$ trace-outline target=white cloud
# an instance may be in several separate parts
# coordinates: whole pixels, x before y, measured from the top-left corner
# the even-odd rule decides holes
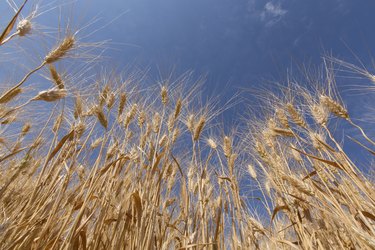
[[[267,14],[272,15],[274,17],[279,17],[284,15],[288,12],[287,11],[281,8],[280,4],[277,4],[277,5],[271,2],[267,2],[264,8],[264,12]]]
[[[266,3],[263,10],[260,14],[260,19],[266,23],[266,26],[272,26],[276,23],[280,21],[281,19],[288,11],[282,8],[280,4],[281,3],[273,3],[273,1],[270,1]]]

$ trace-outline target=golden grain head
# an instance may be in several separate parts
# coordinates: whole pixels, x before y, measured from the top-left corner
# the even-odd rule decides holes
[[[293,131],[289,129],[286,129],[275,127],[272,130],[272,132],[276,135],[288,137],[294,137],[294,135]]]
[[[113,106],[115,102],[115,94],[112,92],[111,92],[108,97],[106,102],[108,110],[109,108],[110,110]]]
[[[83,134],[86,129],[86,126],[84,122],[80,121],[74,126],[74,130],[76,137],[76,138],[80,138]]]
[[[268,129],[272,129],[271,130],[277,126],[276,122],[273,118],[269,118],[267,123]]]
[[[108,96],[110,92],[110,87],[107,83],[99,95],[99,105],[102,106],[105,104],[108,98]]]
[[[166,105],[168,102],[168,92],[166,87],[164,86],[162,86],[161,91],[161,98],[163,105]]]
[[[293,104],[289,103],[287,105],[287,109],[290,116],[295,124],[301,127],[306,128],[306,126],[307,126],[305,121],[301,114],[297,111]]]
[[[53,63],[61,59],[66,56],[69,51],[73,49],[74,46],[76,41],[74,36],[70,35],[67,35],[59,45],[48,53],[44,59],[44,62],[48,64]]]
[[[182,100],[179,98],[177,101],[175,109],[174,117],[176,120],[181,112],[182,106]]]
[[[175,125],[175,119],[173,115],[174,114],[170,114],[168,118],[167,125],[168,131],[171,132],[172,132],[173,129]]]
[[[193,137],[193,138],[195,141],[198,140],[202,132],[204,126],[206,122],[206,118],[203,116],[201,116],[194,130]]]
[[[33,100],[37,100],[41,101],[52,102],[65,98],[67,95],[67,90],[63,89],[50,89],[48,90],[39,92],[37,96],[32,99]]]
[[[103,138],[98,138],[92,142],[90,148],[93,149],[97,148],[102,142],[103,140]]]
[[[289,128],[289,125],[287,116],[284,110],[282,109],[276,109],[275,114],[276,112],[276,116],[283,127],[288,128]]]
[[[313,119],[314,117],[315,122],[319,124],[325,126],[328,120],[328,110],[321,105],[319,104],[315,104],[311,106],[311,112]]]
[[[32,23],[27,19],[21,19],[17,25],[16,29],[19,36],[26,36],[26,35],[31,33],[32,27]]]
[[[176,127],[176,128],[173,129],[172,136],[172,143],[175,143],[180,134],[180,129]]]
[[[135,103],[134,103],[131,108],[129,113],[129,117],[130,115],[133,120],[138,110],[138,105]]]
[[[77,95],[75,99],[74,116],[75,119],[77,119],[77,118],[82,116],[83,112],[83,106],[82,99],[80,95]]]
[[[253,165],[252,164],[248,164],[248,172],[253,179],[257,179],[257,174],[255,169]]]
[[[151,133],[153,129],[153,125],[151,123],[147,122],[146,123],[146,130],[145,135],[148,137]]]
[[[59,89],[63,89],[65,88],[64,83],[61,77],[61,76],[57,71],[55,67],[51,64],[49,66],[50,73],[52,78],[52,80],[56,85]]]
[[[320,133],[312,132],[309,133],[310,140],[311,138],[312,146],[316,149],[320,149],[318,150],[322,149],[322,143],[320,142],[324,141],[324,139]]]
[[[58,115],[54,122],[53,126],[52,131],[56,133],[60,128],[63,120],[64,118],[63,114],[59,114],[61,115]]]
[[[209,148],[216,149],[217,148],[217,144],[213,138],[208,138],[207,140],[207,144],[211,147]]]
[[[143,110],[139,112],[138,119],[138,123],[139,127],[142,127],[146,121],[146,116],[147,116],[145,111]]]
[[[302,162],[303,160],[300,153],[293,148],[297,148],[296,147],[294,144],[290,144],[290,152],[294,160],[296,160],[298,162]]]
[[[140,137],[139,147],[142,149],[145,147],[147,140],[147,136],[146,134],[142,134]]]
[[[224,138],[223,145],[223,149],[225,157],[229,158],[232,154],[232,141],[230,137],[226,136]]]
[[[262,143],[258,140],[256,140],[255,143],[254,147],[257,152],[262,159],[265,160],[266,160],[268,154],[267,153],[266,149]]]
[[[263,130],[261,134],[262,134],[262,140],[265,144],[266,145],[271,148],[274,148],[275,146],[276,139],[277,133],[267,128]]]
[[[5,105],[1,105],[0,103],[0,119],[5,119],[9,116],[16,114],[16,108],[9,108]]]
[[[168,140],[168,138],[166,134],[165,134],[160,138],[159,142],[159,146],[162,147],[166,145]]]
[[[321,95],[320,98],[320,103],[326,107],[329,111],[338,117],[340,117],[344,119],[348,119],[349,117],[348,111],[345,108],[345,107],[340,104],[339,103],[328,96],[325,95]]]
[[[83,165],[79,165],[77,169],[77,172],[79,177],[81,181],[85,179],[85,167]]]
[[[1,124],[4,125],[10,124],[16,121],[17,120],[17,116],[15,115],[11,115],[9,116],[5,119],[1,121]]]
[[[268,179],[266,179],[264,183],[264,188],[267,193],[268,196],[271,196],[271,181]]]
[[[286,175],[282,175],[281,178],[285,181],[286,181],[294,187],[299,191],[310,196],[314,196],[315,193],[313,189],[307,184],[293,176]]]
[[[119,145],[117,141],[113,141],[115,142],[111,143],[107,151],[107,156],[106,154],[107,159],[111,159],[118,153],[119,149]]]
[[[8,92],[4,95],[1,96],[0,100],[0,104],[5,103],[7,103],[11,101],[12,100],[21,93],[22,93],[22,89],[20,88],[15,88]]]
[[[107,129],[108,125],[108,121],[104,113],[102,108],[100,106],[96,106],[95,109],[95,113],[98,119],[98,120],[102,126],[106,129]]]
[[[120,117],[123,111],[127,100],[127,96],[126,93],[122,92],[120,95],[120,98],[118,110],[118,117]]]
[[[134,136],[134,132],[130,130],[129,130],[126,135],[126,139],[128,140],[132,140],[130,139]]]
[[[228,159],[228,166],[229,172],[231,177],[233,177],[234,172],[234,168],[236,160],[238,156],[239,155],[235,154],[232,153]]]
[[[29,132],[31,128],[31,124],[29,123],[25,123],[23,127],[22,126],[21,134],[24,136],[25,135]]]
[[[153,131],[154,133],[158,133],[160,128],[161,118],[160,114],[157,112],[156,112],[153,117],[152,126]]]
[[[190,114],[188,117],[187,122],[187,126],[189,130],[189,131],[193,133],[195,126],[195,118],[194,114]]]
[[[137,104],[133,104],[132,106],[126,115],[124,122],[124,126],[127,127],[128,127],[130,123],[134,118],[136,114],[138,109],[138,105]]]

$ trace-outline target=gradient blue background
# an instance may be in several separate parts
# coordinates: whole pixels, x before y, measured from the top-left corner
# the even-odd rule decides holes
[[[263,79],[284,80],[287,72],[304,65],[320,65],[321,56],[328,53],[334,56],[357,64],[354,54],[363,61],[365,65],[370,66],[375,42],[375,1],[371,0],[96,0],[50,1],[44,0],[34,1],[30,0],[25,10],[37,2],[43,10],[60,5],[65,10],[62,15],[57,8],[41,15],[33,21],[37,24],[41,23],[45,27],[56,27],[60,15],[71,22],[73,30],[92,23],[90,27],[84,29],[83,33],[97,32],[87,37],[87,41],[111,40],[106,53],[112,65],[120,68],[126,64],[135,64],[141,67],[150,67],[152,72],[156,77],[168,75],[172,69],[178,72],[194,70],[197,75],[208,73],[207,89],[220,89],[223,85],[227,86],[226,90],[230,92],[235,89],[252,87],[261,83]],[[4,25],[12,12],[4,1],[0,6],[0,22]],[[94,16],[95,24],[90,21]],[[23,1],[17,0],[18,6]]]
[[[136,62],[144,66],[157,66],[162,70],[167,70],[174,66],[181,71],[192,69],[198,73],[208,73],[212,80],[209,84],[218,85],[230,82],[232,86],[250,87],[261,78],[279,78],[285,75],[287,68],[304,63],[319,64],[324,53],[328,52],[337,57],[352,61],[351,50],[368,64],[375,42],[375,1],[363,0],[281,0],[274,1],[256,0],[95,0],[92,1],[83,1],[87,9],[87,17],[97,13],[105,24],[125,12],[127,12],[103,30],[96,34],[99,37],[112,39],[113,43],[125,43],[129,45],[114,45],[118,50],[112,53],[120,63]]]

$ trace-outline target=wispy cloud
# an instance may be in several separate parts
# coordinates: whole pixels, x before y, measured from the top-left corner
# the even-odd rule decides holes
[[[261,20],[265,22],[266,24],[266,26],[271,26],[280,21],[283,16],[287,13],[287,10],[286,10],[282,8],[280,3],[273,3],[271,0],[264,5],[264,8],[260,15]]]
[[[281,2],[283,1],[278,0],[264,1],[248,0],[247,5],[247,9],[249,14],[254,18],[256,18],[262,22],[267,26],[271,26],[278,22],[282,19],[284,15],[288,13],[288,11],[282,7]]]
[[[281,16],[282,16],[287,13],[287,11],[281,8],[280,4],[275,5],[275,4],[271,2],[267,2],[265,6],[265,12],[271,15],[276,17]]]

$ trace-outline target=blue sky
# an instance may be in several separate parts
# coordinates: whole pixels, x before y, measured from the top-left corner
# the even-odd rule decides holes
[[[41,0],[30,1],[29,6],[36,2],[46,9],[50,6],[65,5],[69,17],[74,26],[78,28],[89,23],[94,16],[98,21],[86,30],[90,31],[103,27],[85,40],[90,41],[111,40],[107,54],[111,59],[111,63],[119,68],[126,64],[137,64],[141,67],[150,67],[155,75],[168,75],[173,67],[178,73],[193,69],[197,74],[208,74],[207,89],[221,89],[224,84],[228,92],[241,88],[250,88],[261,84],[263,79],[284,81],[287,72],[297,68],[303,64],[312,65],[320,65],[322,54],[329,53],[336,57],[356,63],[353,53],[367,64],[371,63],[375,33],[373,27],[375,20],[373,13],[375,1],[369,0],[199,0],[90,0],[54,1]],[[53,10],[38,17],[35,21],[54,28],[58,20],[58,11]],[[6,17],[10,10],[7,4],[0,4],[0,22],[5,23],[1,16]],[[72,1],[74,8],[69,7]]]
[[[280,0],[274,1],[252,0],[91,0],[88,5],[87,17],[95,13],[101,17],[104,23],[108,23],[120,14],[125,13],[102,31],[96,34],[102,38],[110,38],[117,50],[112,52],[119,64],[137,61],[140,65],[156,67],[167,72],[173,66],[180,71],[193,70],[198,73],[208,73],[212,86],[225,84],[229,82],[232,87],[251,87],[262,79],[279,79],[285,76],[287,68],[305,63],[317,64],[321,63],[321,56],[326,52],[346,60],[353,60],[351,49],[363,60],[369,62],[373,44],[375,44],[375,33],[373,29],[375,1],[331,0]],[[121,46],[117,43],[129,44]]]

